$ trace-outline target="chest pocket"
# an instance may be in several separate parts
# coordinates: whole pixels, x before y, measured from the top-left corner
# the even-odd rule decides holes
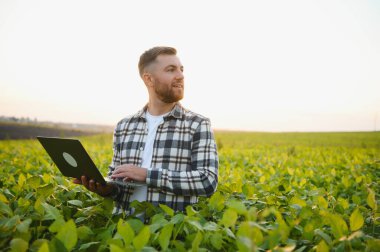
[[[141,165],[142,155],[145,146],[146,133],[144,125],[142,125],[142,126],[136,129],[132,130],[126,130],[124,134],[121,137],[121,141],[118,145],[119,150],[120,152],[121,160],[121,164],[128,164]]]

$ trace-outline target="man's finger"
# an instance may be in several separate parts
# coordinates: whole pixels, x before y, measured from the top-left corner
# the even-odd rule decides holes
[[[123,171],[120,170],[115,170],[111,173],[113,174],[117,174]]]
[[[113,174],[119,174],[120,173],[129,171],[129,169],[125,167],[121,168],[120,168],[113,171]]]
[[[96,187],[95,182],[94,180],[90,180],[89,183],[89,190],[95,192],[96,191]]]
[[[88,188],[88,182],[86,177],[85,176],[81,176],[81,180],[83,185],[87,188]]]
[[[74,178],[72,182],[76,184],[82,184],[82,181],[80,179],[76,178]]]
[[[130,174],[127,172],[122,172],[124,173],[120,173],[111,175],[111,178],[115,178],[126,177]]]

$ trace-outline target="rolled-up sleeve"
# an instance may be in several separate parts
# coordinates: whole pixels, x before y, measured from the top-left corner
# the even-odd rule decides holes
[[[192,137],[191,148],[191,161],[190,159],[191,169],[184,171],[174,171],[166,169],[155,169],[147,171],[147,184],[160,190],[166,193],[171,193],[176,195],[189,196],[204,196],[209,197],[216,191],[218,182],[218,157],[216,145],[213,133],[211,129],[210,121],[208,119],[204,119],[199,124]]]

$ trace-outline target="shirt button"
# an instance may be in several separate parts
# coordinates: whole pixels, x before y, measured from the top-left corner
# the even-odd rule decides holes
[[[143,151],[143,147],[140,147],[140,151]]]

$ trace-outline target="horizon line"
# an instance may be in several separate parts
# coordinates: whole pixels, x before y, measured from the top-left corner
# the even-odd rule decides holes
[[[231,132],[254,133],[351,133],[380,132],[380,130],[324,130],[287,130],[289,131],[283,130],[258,130],[250,129],[228,128],[211,128],[215,132]],[[34,122],[38,122],[34,124],[43,123],[61,124],[82,125],[89,125],[106,127],[110,127],[114,128],[116,124],[114,125],[109,124],[93,123],[66,122],[61,121],[43,120],[43,121],[37,119],[37,121],[29,117],[22,117],[8,116],[0,115],[0,118],[15,118],[20,120],[25,119],[30,119],[25,121],[0,121],[6,123],[28,123],[33,124]]]

